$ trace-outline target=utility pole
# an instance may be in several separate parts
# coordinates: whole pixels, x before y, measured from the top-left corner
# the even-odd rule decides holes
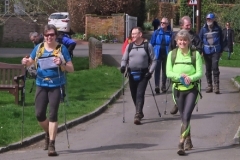
[[[197,19],[197,25],[196,28],[197,26],[196,31],[198,34],[201,28],[201,0],[197,0],[197,9],[196,13]]]

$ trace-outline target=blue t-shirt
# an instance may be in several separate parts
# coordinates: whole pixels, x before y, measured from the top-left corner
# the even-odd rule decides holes
[[[64,74],[61,70],[60,67],[53,68],[47,69],[41,69],[39,64],[37,61],[37,73],[36,84],[37,86],[46,87],[57,87],[66,83],[66,80]],[[69,53],[67,49],[64,45],[62,45],[61,50],[63,56],[66,62],[72,61],[71,60]],[[30,56],[33,60],[35,60],[36,54],[38,53],[36,53],[40,44],[36,46],[31,53]],[[53,51],[50,51],[50,52],[44,49],[44,53],[42,54],[41,58],[46,57],[52,56]]]

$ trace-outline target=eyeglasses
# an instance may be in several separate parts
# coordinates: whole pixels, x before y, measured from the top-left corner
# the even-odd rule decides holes
[[[161,22],[161,24],[169,24],[166,22]]]
[[[44,34],[45,37],[50,37],[48,36],[53,37],[56,35],[53,33],[49,33],[51,34]]]
[[[131,35],[136,35],[140,33],[138,32],[134,33],[131,33]]]

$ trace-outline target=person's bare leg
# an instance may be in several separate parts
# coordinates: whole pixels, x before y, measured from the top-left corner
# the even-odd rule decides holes
[[[48,150],[48,155],[51,156],[56,156],[58,155],[56,151],[55,150],[55,141],[57,133],[58,123],[59,122],[49,122],[49,134],[50,140]]]
[[[49,122],[49,132],[50,140],[55,140],[57,133],[58,122]]]
[[[42,122],[38,122],[40,126],[44,129],[45,133],[45,144],[43,150],[48,150],[49,142],[49,121],[47,118],[46,120]]]

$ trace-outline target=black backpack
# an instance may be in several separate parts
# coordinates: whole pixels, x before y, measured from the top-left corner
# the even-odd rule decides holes
[[[143,41],[144,45],[143,47],[141,46],[137,47],[133,47],[133,42],[130,43],[128,49],[128,56],[130,52],[132,49],[140,48],[145,48],[144,49],[146,52],[148,56],[148,61],[150,65],[151,59],[149,52],[148,44],[149,44],[147,39],[146,39]]]

